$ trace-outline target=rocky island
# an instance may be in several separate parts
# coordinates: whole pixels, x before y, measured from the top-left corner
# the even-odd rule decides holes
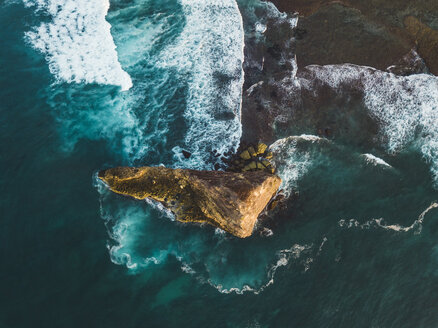
[[[200,171],[184,169],[174,169],[162,167],[119,167],[100,171],[98,177],[106,183],[113,192],[139,199],[149,198],[159,202],[174,213],[177,220],[183,222],[190,222],[207,223],[220,228],[238,237],[243,238],[251,236],[258,217],[276,194],[281,184],[281,178],[265,170],[258,170],[242,172]]]

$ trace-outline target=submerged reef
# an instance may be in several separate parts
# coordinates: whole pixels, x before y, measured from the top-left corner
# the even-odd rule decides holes
[[[149,198],[159,202],[174,213],[177,220],[183,222],[189,222],[208,223],[241,238],[249,237],[252,233],[258,217],[276,194],[281,184],[281,178],[264,170],[241,172],[201,171],[182,169],[174,169],[162,167],[118,167],[100,171],[98,177],[106,183],[113,192],[139,199]]]
[[[300,17],[295,35],[298,42],[296,51],[298,67],[302,68],[314,64],[323,65],[348,63],[373,67],[380,70],[384,70],[395,63],[413,49],[417,51],[419,56],[424,59],[427,66],[432,74],[438,75],[438,62],[437,43],[438,27],[436,19],[433,14],[438,11],[438,1],[419,0],[415,1],[395,0],[390,1],[382,0],[344,0],[340,1],[324,0],[272,0],[279,10],[292,14],[298,12]]]

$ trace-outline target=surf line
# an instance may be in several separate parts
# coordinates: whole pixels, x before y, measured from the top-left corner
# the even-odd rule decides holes
[[[52,18],[51,22],[45,22],[25,33],[25,40],[35,49],[44,54],[50,70],[58,82],[77,83],[95,83],[105,85],[113,85],[120,86],[122,91],[129,90],[133,84],[130,76],[122,67],[119,61],[115,43],[111,34],[111,25],[105,20],[110,6],[109,0],[57,0],[46,2],[38,0],[23,0],[26,7],[34,7],[36,13],[41,12],[48,15]]]
[[[354,219],[348,220],[341,219],[338,223],[338,225],[343,228],[351,228],[368,229],[373,226],[377,226],[386,230],[390,230],[398,232],[408,232],[414,229],[414,234],[420,234],[422,230],[422,226],[424,221],[425,215],[430,211],[434,209],[438,208],[438,202],[433,202],[430,206],[421,213],[417,220],[414,221],[411,225],[406,227],[396,224],[388,225],[384,224],[384,219],[382,218],[369,220],[362,224],[358,221]]]

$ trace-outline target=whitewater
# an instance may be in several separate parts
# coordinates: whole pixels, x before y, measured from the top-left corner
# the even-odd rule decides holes
[[[244,26],[240,9],[236,1],[226,0],[220,1],[180,0],[177,9],[166,11],[165,7],[144,12],[138,17],[131,15],[150,5],[149,1],[138,0],[124,6],[122,2],[114,1],[114,11],[109,10],[109,1],[26,1],[25,5],[46,18],[44,22],[31,28],[24,36],[27,43],[44,56],[55,83],[48,90],[48,100],[59,122],[67,151],[72,153],[81,140],[106,141],[118,159],[114,164],[141,165],[164,165],[177,168],[212,169],[220,156],[237,150],[242,135],[241,112],[244,77]],[[107,227],[110,238],[107,246],[113,263],[124,265],[133,273],[145,272],[153,266],[164,265],[171,258],[177,259],[181,269],[203,284],[211,285],[221,293],[260,293],[273,284],[278,269],[293,266],[301,272],[307,272],[319,256],[326,239],[325,234],[313,240],[282,240],[277,231],[261,225],[255,233],[262,240],[238,242],[221,233],[198,227],[184,227],[173,220],[173,215],[151,201],[136,204],[120,202],[94,176],[93,184],[99,194],[100,213]],[[388,174],[391,180],[399,174],[391,157],[415,140],[424,157],[432,163],[432,171],[436,172],[435,158],[436,82],[432,76],[398,77],[369,68],[350,65],[333,65],[321,67],[308,67],[315,81],[325,83],[342,95],[342,87],[361,79],[365,80],[364,103],[370,114],[380,123],[381,133],[379,142],[385,146],[386,154],[370,149],[365,152],[355,151],[320,136],[301,134],[280,139],[271,145],[278,174],[283,179],[282,190],[287,197],[305,191],[305,181],[317,172],[326,170],[327,166],[346,167],[344,172],[360,169],[373,174]],[[262,43],[270,20],[285,23],[293,30],[298,18],[279,13],[273,4],[250,4],[244,11],[254,16],[250,31]],[[292,52],[282,58],[280,63],[292,68],[281,87],[297,104],[300,92],[315,88],[309,79],[298,76],[295,56]],[[249,247],[256,257],[239,262],[239,268],[227,269],[226,263],[235,261],[241,247]],[[245,91],[248,97],[266,84],[261,80]],[[191,152],[190,158],[183,157],[182,149]],[[279,121],[290,114],[279,113]],[[265,66],[262,62],[257,64],[262,71]]]
[[[160,82],[161,86],[168,79],[179,76],[188,86],[184,119],[188,127],[184,140],[184,145],[173,147],[175,165],[196,168],[212,168],[211,159],[212,150],[222,154],[235,151],[239,145],[241,134],[241,97],[244,78],[243,66],[244,48],[243,23],[236,1],[229,0],[222,1],[181,1],[180,5],[185,19],[185,25],[176,41],[166,46],[158,56],[160,59],[154,63],[156,70],[166,70],[168,75]],[[128,91],[133,85],[131,76],[122,68],[111,31],[111,26],[106,20],[110,2],[105,0],[83,1],[62,1],[25,0],[25,5],[34,9],[40,14],[44,14],[50,16],[50,21],[35,27],[25,34],[25,38],[34,48],[44,54],[51,72],[57,82],[91,83],[120,86],[122,91]],[[152,49],[145,48],[134,58],[127,54],[125,63],[133,74],[138,70],[139,59]],[[131,102],[126,106],[133,107],[138,100],[138,93],[146,91],[142,80],[136,80],[141,85],[129,95]],[[156,37],[171,27],[165,21],[153,33]],[[182,156],[182,149],[190,151],[193,155],[189,161]],[[138,42],[151,42],[131,30]],[[124,39],[127,47],[133,51],[134,45]],[[138,8],[144,5],[141,1],[134,6]],[[139,117],[140,122],[148,118]]]
[[[5,327],[217,327],[401,327],[438,327],[438,192],[435,175],[437,156],[437,77],[427,74],[400,76],[372,68],[348,64],[302,67],[299,42],[321,49],[312,37],[316,31],[339,25],[337,21],[325,25],[323,17],[340,11],[352,26],[361,28],[358,12],[338,4],[324,6],[308,20],[318,23],[303,30],[297,15],[281,13],[269,2],[256,0],[216,1],[160,0],[112,0],[108,1],[0,0],[0,190],[1,245],[0,326]],[[209,225],[183,224],[156,202],[136,200],[113,193],[97,179],[97,171],[119,166],[152,166],[209,168],[221,158],[208,153],[234,151],[240,134],[246,143],[249,131],[269,144],[285,198],[276,208],[261,215],[251,237],[239,239]],[[438,6],[432,1],[378,1],[377,12],[396,18],[393,7],[402,6],[407,14],[417,15],[437,31],[436,11],[423,9]],[[341,43],[366,62],[356,47],[374,46],[356,29],[353,41],[347,33]],[[193,154],[185,159],[182,149]]]
[[[41,12],[51,17],[51,21],[35,27],[26,34],[27,41],[36,49],[42,52],[45,56],[51,72],[58,81],[64,82],[110,84],[120,86],[124,92],[132,87],[132,81],[128,73],[123,70],[119,62],[115,44],[110,32],[111,26],[105,19],[110,5],[109,0],[96,0],[92,1],[82,0],[78,1],[72,0],[24,0],[25,5]]]

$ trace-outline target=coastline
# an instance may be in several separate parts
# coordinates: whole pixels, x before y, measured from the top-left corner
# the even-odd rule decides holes
[[[364,11],[355,8],[346,3],[317,1],[295,2],[277,0],[272,2],[287,14],[277,13],[277,20],[267,20],[263,43],[253,37],[246,37],[244,69],[245,79],[242,97],[242,145],[260,141],[270,144],[293,133],[298,134],[304,133],[328,137],[343,137],[356,140],[358,144],[365,142],[363,131],[369,131],[371,135],[377,135],[379,128],[378,123],[366,113],[364,106],[366,80],[363,75],[378,76],[389,85],[398,83],[397,75],[403,76],[429,72],[436,73],[437,67],[429,65],[431,54],[423,62],[421,47],[415,52],[415,41],[405,29],[391,25],[402,8],[402,3],[398,2],[392,16],[386,17],[385,25],[379,25],[373,20],[376,13],[364,5]],[[351,14],[359,17],[352,28],[346,20]],[[434,34],[428,30],[422,34],[418,27],[414,32],[433,39]],[[329,67],[337,67],[338,76],[329,73]],[[341,86],[335,90],[331,84],[338,79]],[[297,20],[295,29],[287,20]],[[424,10],[436,6],[432,4],[424,4]],[[411,25],[421,24],[413,16]],[[374,32],[366,34],[370,27],[374,27]],[[352,124],[346,114],[354,119],[356,123]],[[339,14],[344,15],[344,19],[339,22]],[[305,14],[297,16],[296,10]],[[394,27],[403,32],[393,32]],[[387,72],[396,74],[391,76]],[[354,32],[355,27],[360,28]]]
[[[312,0],[308,1],[298,0],[293,1],[283,0],[273,0],[272,2],[282,11],[290,13],[298,12],[300,16],[298,28],[303,34],[302,42],[298,42],[297,51],[298,64],[304,67],[310,64],[319,64],[319,65],[348,63],[366,66],[371,66],[384,71],[388,66],[395,63],[412,49],[418,46],[418,53],[425,59],[428,66],[433,74],[438,75],[437,35],[430,36],[423,33],[415,33],[420,29],[438,29],[437,23],[429,13],[438,12],[438,3],[430,1],[417,1],[413,3],[400,0],[392,1],[390,4],[383,0],[373,1],[348,1]],[[405,19],[409,16],[414,17],[416,21]]]

